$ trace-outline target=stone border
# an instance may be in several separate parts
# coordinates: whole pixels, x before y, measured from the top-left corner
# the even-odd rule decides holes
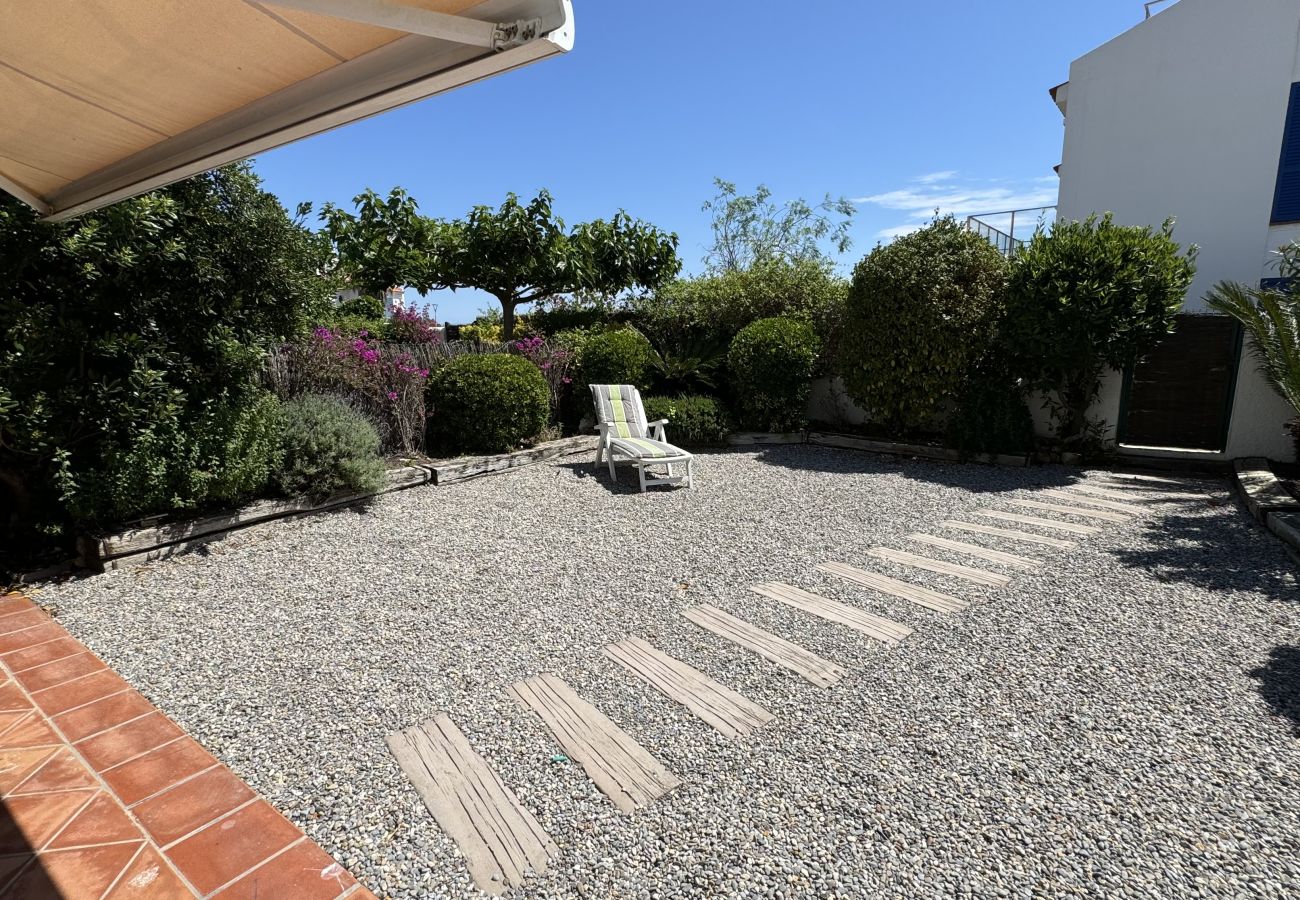
[[[968,461],[1014,467],[1028,467],[1031,459],[1030,454],[1021,455],[995,454],[977,454],[964,460],[959,451],[948,448],[878,440],[849,435],[820,432],[809,432],[807,440],[808,444],[844,449],[852,449],[885,454],[910,456],[957,462]]]
[[[247,506],[205,517],[128,530],[106,535],[83,535],[78,538],[77,565],[95,572],[164,559],[223,538],[231,533],[276,520],[291,519],[358,504],[381,495],[429,484],[445,485],[483,475],[498,473],[577,453],[594,451],[595,436],[578,436],[545,443],[526,450],[492,456],[431,460],[388,470],[386,485],[377,492],[337,495],[322,502],[313,502],[306,499],[258,501]]]
[[[1251,515],[1279,538],[1296,550],[1300,552],[1300,501],[1291,495],[1272,472],[1269,461],[1263,458],[1242,458],[1234,463],[1234,481],[1239,494]]]

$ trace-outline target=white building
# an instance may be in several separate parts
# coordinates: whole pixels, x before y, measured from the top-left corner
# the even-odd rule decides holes
[[[1079,219],[1109,210],[1120,224],[1159,226],[1167,216],[1176,218],[1175,240],[1199,245],[1198,273],[1183,310],[1188,313],[1205,313],[1204,294],[1221,279],[1253,283],[1276,274],[1269,265],[1272,250],[1300,236],[1300,0],[1180,0],[1071,64],[1068,81],[1052,92],[1065,118],[1058,219]],[[1291,459],[1292,445],[1281,425],[1296,414],[1265,385],[1247,348],[1235,361],[1239,337],[1222,321],[1193,321],[1137,372],[1136,382],[1115,373],[1108,380],[1096,414],[1119,427],[1118,437],[1129,454],[1224,459],[1246,456]],[[1159,440],[1160,434],[1178,436],[1178,416],[1207,415],[1220,396],[1223,424],[1219,439]],[[1201,439],[1213,430],[1201,422]]]

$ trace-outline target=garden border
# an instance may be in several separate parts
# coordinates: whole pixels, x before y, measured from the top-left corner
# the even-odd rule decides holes
[[[1234,464],[1234,482],[1240,496],[1252,516],[1282,541],[1300,552],[1300,502],[1288,492],[1273,472],[1267,459],[1256,457],[1237,459]]]

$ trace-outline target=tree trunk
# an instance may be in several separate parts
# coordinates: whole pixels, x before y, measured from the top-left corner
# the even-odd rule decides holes
[[[516,301],[512,298],[505,298],[499,297],[502,307],[503,314],[502,321],[502,339],[504,343],[513,340],[515,327],[516,317],[515,313]]]

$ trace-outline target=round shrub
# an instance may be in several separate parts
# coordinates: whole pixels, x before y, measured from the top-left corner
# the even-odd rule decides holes
[[[949,215],[888,245],[878,246],[855,267],[849,294],[838,366],[849,396],[892,432],[901,433],[920,427],[962,390],[968,375],[977,365],[985,348],[993,344],[1005,307],[1008,262],[989,242],[970,232]]]
[[[729,418],[725,409],[714,397],[684,394],[675,397],[651,396],[644,399],[646,413],[648,421],[668,419],[667,435],[670,442],[676,445],[687,447],[723,446],[730,431]]]
[[[503,452],[518,448],[521,443],[536,436],[547,423],[550,407],[550,392],[546,381],[537,366],[522,356],[503,353],[458,356],[450,360],[432,376],[428,390],[431,436],[437,445],[448,449],[487,452]]]
[[[279,489],[288,496],[305,496],[319,501],[339,492],[365,493],[378,490],[384,484],[385,464],[379,455],[380,443],[376,429],[371,423],[340,401],[326,396],[309,395],[282,403],[281,424],[281,464],[274,480]]]
[[[741,330],[732,342],[728,355],[728,366],[742,426],[750,429],[781,432],[800,428],[806,420],[806,407],[820,345],[819,339],[810,325],[798,319],[777,317],[757,320]]]
[[[629,384],[642,389],[648,387],[648,378],[654,358],[654,352],[646,336],[633,329],[627,328],[601,332],[588,336],[582,344],[578,364],[584,384]]]

